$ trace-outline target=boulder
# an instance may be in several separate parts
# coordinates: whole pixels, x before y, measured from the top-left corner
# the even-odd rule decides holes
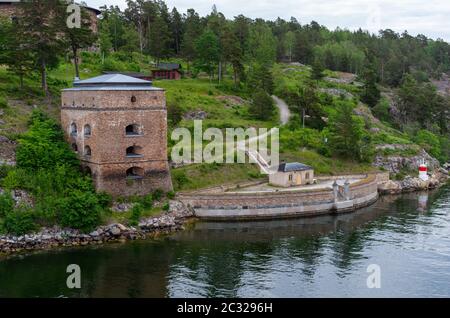
[[[389,180],[389,181],[379,186],[379,191],[383,194],[397,194],[402,192],[402,188],[400,183],[395,181]]]
[[[204,111],[191,111],[184,114],[183,117],[186,120],[203,120],[207,118],[208,114]]]

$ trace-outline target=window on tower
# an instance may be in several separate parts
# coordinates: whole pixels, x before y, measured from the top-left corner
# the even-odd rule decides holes
[[[139,158],[143,157],[142,151],[142,147],[136,146],[131,146],[126,149],[126,156],[129,158]]]
[[[142,130],[140,126],[136,124],[131,124],[133,125],[128,125],[126,128],[126,135],[129,136],[138,136],[142,135]]]
[[[92,133],[91,130],[91,126],[87,124],[87,125],[84,126],[84,136],[86,137],[90,137]]]
[[[144,169],[137,167],[132,167],[126,171],[127,178],[130,179],[134,180],[141,179],[144,177]]]
[[[90,146],[85,146],[84,150],[84,154],[85,156],[89,157],[93,154],[92,153]]]
[[[78,152],[78,147],[76,143],[73,143],[72,145],[72,149],[74,152]]]
[[[77,126],[75,123],[72,123],[70,127],[70,134],[73,136],[77,136],[78,133]]]

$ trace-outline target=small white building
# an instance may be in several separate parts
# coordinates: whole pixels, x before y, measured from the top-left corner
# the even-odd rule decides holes
[[[281,187],[289,187],[305,185],[312,184],[314,183],[314,169],[311,167],[301,163],[284,163],[280,165],[277,172],[269,175],[269,181],[270,185]]]

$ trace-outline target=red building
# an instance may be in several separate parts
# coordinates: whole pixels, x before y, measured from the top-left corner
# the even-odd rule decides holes
[[[154,79],[160,79],[177,80],[181,79],[182,75],[181,69],[181,65],[180,64],[170,63],[159,63],[153,71],[152,69],[152,74]]]

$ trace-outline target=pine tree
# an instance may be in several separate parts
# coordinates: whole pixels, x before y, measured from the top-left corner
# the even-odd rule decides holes
[[[58,62],[58,58],[63,52],[66,47],[61,34],[61,30],[65,30],[66,16],[65,12],[66,6],[61,0],[26,0],[20,3],[20,7],[21,13],[17,29],[20,34],[27,42],[27,46],[33,51],[34,61],[41,75],[41,85],[44,95],[48,93],[47,74],[47,70],[52,67],[56,66]]]
[[[207,29],[200,37],[196,42],[196,49],[197,63],[200,69],[201,69],[208,73],[210,77],[210,81],[212,81],[217,63],[219,61],[220,53],[219,41],[216,35],[212,31]]]
[[[267,94],[272,95],[274,90],[275,86],[272,73],[270,68],[266,65],[262,65],[254,64],[251,68],[252,71],[250,72],[247,83],[248,86],[251,91],[256,91],[261,89],[267,93]]]
[[[104,63],[105,56],[109,54],[113,47],[111,37],[109,31],[109,26],[108,21],[105,19],[100,22],[99,27],[99,39],[100,51],[102,55],[102,59]]]
[[[257,89],[253,95],[253,100],[249,110],[252,115],[254,115],[256,119],[263,120],[268,120],[272,118],[275,110],[274,102],[270,96],[262,89]]]
[[[381,97],[381,93],[377,86],[377,75],[373,65],[371,64],[366,67],[363,76],[364,84],[361,95],[361,100],[365,103],[371,107],[375,107],[379,101]]]
[[[7,66],[8,71],[18,76],[20,81],[20,87],[24,88],[24,76],[34,69],[33,53],[27,43],[27,41],[22,32],[18,32],[17,25],[5,20],[6,21],[0,21],[0,64],[8,65]]]
[[[91,20],[88,13],[85,8],[81,8],[81,27],[69,28],[66,24],[65,33],[66,40],[71,49],[73,55],[75,70],[75,77],[80,78],[79,68],[78,53],[80,49],[87,48],[93,45],[97,38],[92,29]]]
[[[314,61],[313,65],[312,63],[312,69],[311,78],[314,80],[318,81],[324,78],[325,77],[324,70],[325,72],[325,68],[323,64],[319,58],[316,58]]]
[[[343,157],[356,159],[359,161],[365,161],[369,159],[372,149],[370,138],[364,128],[364,123],[361,118],[354,116],[353,111],[354,107],[351,102],[345,101],[340,101],[337,106],[338,108],[335,114],[330,119],[329,126],[329,131],[330,135],[329,142],[334,154]]]
[[[271,29],[263,20],[257,19],[255,23],[251,26],[250,30],[249,39],[249,56],[252,61],[257,64],[271,66],[275,62],[276,58],[276,40],[273,34]]]
[[[234,83],[237,88],[238,82],[242,74],[244,69],[243,60],[243,53],[236,35],[228,24],[224,29],[222,39],[222,43],[223,57],[226,61],[230,62],[233,68],[233,73]]]
[[[159,62],[161,58],[168,56],[168,48],[170,41],[170,34],[169,27],[161,16],[156,16],[154,20],[150,29],[149,38],[149,53],[155,58],[157,63]]]
[[[185,21],[185,31],[182,43],[181,48],[182,55],[186,58],[188,64],[187,71],[190,72],[190,64],[196,57],[196,43],[202,32],[201,22],[198,13],[196,13],[194,9],[188,9]]]
[[[181,51],[183,32],[183,22],[182,17],[178,10],[174,7],[171,13],[170,18],[170,26],[172,34],[173,42],[173,50],[176,55],[179,55]]]

